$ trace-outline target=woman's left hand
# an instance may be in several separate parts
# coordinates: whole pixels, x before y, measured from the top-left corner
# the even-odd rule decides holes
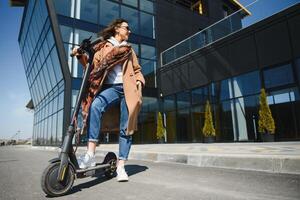
[[[139,81],[136,82],[137,88],[137,89],[141,91],[142,87],[142,83]]]

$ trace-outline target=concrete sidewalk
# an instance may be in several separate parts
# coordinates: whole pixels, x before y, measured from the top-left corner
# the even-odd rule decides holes
[[[274,143],[219,143],[207,144],[199,143],[177,144],[158,144],[132,145],[129,160],[143,160],[157,162],[170,162],[186,164],[201,167],[211,167],[235,169],[262,171],[274,173],[281,173],[300,174],[300,142],[278,142]],[[96,155],[104,156],[107,152],[112,151],[118,154],[118,144],[101,144],[97,149]],[[59,151],[58,147],[31,147],[33,148]],[[86,151],[86,147],[78,147],[77,153],[82,154]]]

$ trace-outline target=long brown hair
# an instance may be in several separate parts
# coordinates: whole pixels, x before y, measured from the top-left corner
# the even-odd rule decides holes
[[[116,27],[121,25],[124,22],[128,23],[125,19],[119,18],[114,20],[107,26],[107,27],[98,33],[98,35],[103,37],[104,40],[111,38],[110,37],[115,35],[115,29]]]

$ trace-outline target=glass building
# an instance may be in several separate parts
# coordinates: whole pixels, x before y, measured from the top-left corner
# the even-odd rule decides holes
[[[143,91],[143,103],[138,125],[139,129],[134,138],[134,143],[156,143],[156,130],[157,112],[163,108],[158,97],[160,93],[157,72],[160,66],[160,59],[159,54],[168,47],[175,44],[189,35],[210,25],[243,7],[236,0],[215,0],[213,4],[206,0],[163,1],[147,0],[38,0],[18,1],[10,0],[11,4],[25,6],[19,37],[19,44],[29,88],[32,99],[28,106],[34,109],[33,140],[33,145],[60,145],[67,128],[70,122],[70,118],[82,80],[83,72],[82,67],[76,58],[69,57],[72,48],[80,44],[82,40],[91,36],[95,40],[98,32],[105,28],[114,18],[123,18],[128,21],[132,31],[129,41],[137,53],[146,81],[146,87]],[[118,133],[104,133],[101,140],[116,142]],[[182,115],[186,114],[185,107],[185,94],[182,94]],[[170,102],[170,112],[177,116]],[[187,132],[181,132],[183,140],[186,136]],[[175,139],[168,142],[180,142],[181,139]],[[172,30],[176,30],[177,34],[170,34]],[[185,124],[180,128],[184,131]],[[241,16],[245,16],[245,11]]]
[[[205,118],[205,104],[208,100],[212,106],[213,121],[216,131],[216,138],[218,142],[238,142],[261,141],[261,135],[258,131],[259,104],[260,90],[265,87],[268,102],[275,122],[275,141],[291,141],[300,139],[300,53],[299,38],[300,28],[299,24],[300,16],[299,12],[300,6],[299,0],[280,1],[261,0],[245,7],[252,15],[241,20],[241,26],[227,26],[241,14],[237,12],[202,30],[164,51],[161,55],[161,67],[158,73],[160,78],[159,85],[166,121],[167,142],[202,142],[204,138],[202,131]],[[272,11],[261,13],[262,9],[267,7]],[[227,31],[219,32],[225,26]],[[271,4],[277,5],[271,8],[267,6]]]

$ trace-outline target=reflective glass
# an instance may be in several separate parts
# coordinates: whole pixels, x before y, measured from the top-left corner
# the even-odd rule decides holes
[[[52,89],[50,80],[48,71],[47,70],[45,65],[44,65],[41,72],[43,72],[45,85],[46,87],[46,93],[47,93]]]
[[[142,58],[153,59],[153,60],[156,59],[156,52],[155,47],[143,44],[141,44],[141,56]]]
[[[153,2],[146,0],[140,0],[140,9],[148,12],[153,13],[154,11],[154,7]]]
[[[140,19],[141,29],[140,34],[147,37],[154,38],[155,38],[154,27],[155,27],[154,22],[154,16],[146,13],[140,12]]]
[[[53,34],[51,30],[50,28],[47,34],[47,40],[49,48],[51,49],[54,44],[54,39]]]
[[[50,79],[51,81],[52,87],[53,87],[55,86],[57,82],[55,74],[52,63],[50,55],[47,59],[46,66],[48,70]]]
[[[52,144],[53,143],[52,128],[52,117],[51,115],[48,119],[48,128],[47,126],[48,130],[47,144]]]
[[[60,29],[63,42],[69,43],[73,43],[73,28],[71,27],[60,25]]]
[[[61,92],[58,97],[58,110],[62,109],[64,105],[64,92]]]
[[[122,0],[123,3],[129,5],[134,6],[132,7],[137,7],[138,5],[138,0]]]
[[[79,9],[75,9],[79,11],[79,13],[76,13],[76,18],[90,22],[97,24],[98,14],[98,0],[77,0],[77,2],[76,6],[81,8]]]
[[[97,38],[97,34],[92,32],[82,30],[78,29],[75,29],[75,39],[74,43],[76,44],[80,44],[83,40],[88,38],[92,36],[91,40],[95,39]],[[78,37],[78,41],[77,39]]]
[[[244,96],[252,94],[255,94],[260,92],[261,85],[260,84],[259,72],[257,71],[249,73],[236,77],[234,77],[233,80],[234,93],[235,97]]]
[[[53,113],[57,112],[58,106],[58,96],[56,96],[53,100]]]
[[[231,81],[232,80],[229,79],[221,81],[221,89],[220,96],[221,100],[228,99],[233,97],[232,94]]]
[[[263,71],[265,84],[265,87],[268,88],[279,86],[292,83],[294,82],[293,74],[291,66],[291,64],[289,64],[282,66],[274,68],[273,68]]]
[[[101,25],[106,26],[114,19],[119,18],[119,4],[111,2],[107,0],[101,0],[100,3],[100,19],[99,21]]]
[[[52,117],[52,131],[51,131],[53,136],[53,140],[56,144],[56,138],[57,140],[56,136],[57,122],[56,124],[57,120],[57,116],[55,113]]]
[[[296,63],[296,69],[298,77],[299,84],[300,82],[300,58],[298,58],[295,63]]]
[[[147,75],[148,74],[153,73],[156,68],[156,62],[152,60],[140,59],[141,61],[140,66],[141,64],[142,70],[143,75]]]
[[[62,133],[63,129],[63,111],[62,109],[59,113],[58,111],[57,120],[57,140],[59,144],[61,143],[63,138],[62,139],[63,135],[63,131]]]
[[[57,48],[53,48],[51,52],[51,58],[53,66],[56,76],[56,77],[58,81],[62,79],[63,78],[62,75],[60,63],[58,59],[58,55],[56,49]]]
[[[132,47],[134,50],[135,54],[139,57],[139,45],[134,43],[130,43]]]
[[[190,92],[188,91],[184,91],[176,94],[177,98],[177,107],[178,109],[185,108],[190,106]]]
[[[128,21],[128,24],[131,30],[131,32],[138,34],[139,34],[138,16],[138,11],[132,8],[130,8],[126,6],[121,6],[121,18],[123,18]]]
[[[58,14],[71,17],[74,17],[74,11],[71,10],[71,8],[74,8],[75,0],[53,0],[56,12]]]
[[[192,99],[192,104],[205,104],[205,103],[209,98],[208,92],[208,88],[206,87],[201,88],[194,89],[191,91]]]

